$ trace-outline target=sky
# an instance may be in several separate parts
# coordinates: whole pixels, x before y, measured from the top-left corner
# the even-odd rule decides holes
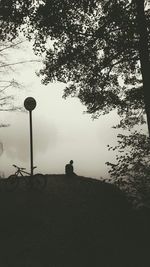
[[[74,161],[74,171],[79,175],[100,179],[101,177],[108,178],[108,168],[105,164],[106,161],[114,162],[115,156],[115,152],[109,152],[106,145],[116,145],[118,131],[111,127],[119,122],[118,117],[114,111],[93,121],[91,115],[83,113],[86,109],[77,98],[67,98],[65,101],[62,97],[63,91],[65,84],[61,83],[51,83],[45,86],[41,82],[41,77],[38,77],[35,72],[39,70],[41,66],[40,62],[31,63],[19,64],[5,73],[5,79],[15,79],[21,84],[21,88],[8,89],[7,94],[13,94],[15,97],[13,101],[13,105],[19,105],[23,107],[25,98],[30,96],[35,98],[37,105],[35,109],[32,113],[33,121],[33,150],[34,166],[37,166],[36,172],[46,174],[63,174],[65,166],[71,159]],[[0,173],[4,173],[6,178],[15,171],[13,164],[25,167],[30,171],[30,150],[29,127],[29,115],[24,108],[24,112],[17,111],[13,112],[1,112],[1,119],[0,123],[7,123],[11,126],[4,128],[0,128],[0,141],[3,146],[3,152],[0,157]],[[6,56],[10,63],[13,63],[26,60],[37,59],[32,50],[32,44],[25,42],[17,49],[9,49]]]

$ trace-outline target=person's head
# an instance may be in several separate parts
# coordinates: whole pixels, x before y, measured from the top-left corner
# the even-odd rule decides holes
[[[72,165],[73,164],[73,160],[70,160],[70,164]]]

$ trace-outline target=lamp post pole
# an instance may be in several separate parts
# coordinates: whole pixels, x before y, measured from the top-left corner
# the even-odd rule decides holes
[[[31,97],[27,97],[24,102],[25,109],[26,108],[29,112],[29,116],[30,132],[30,158],[31,172],[31,176],[33,176],[33,168],[34,170],[33,165],[33,141],[32,126],[32,110],[36,107],[36,103],[35,99]]]
[[[30,127],[30,156],[31,166],[30,164],[31,168],[31,176],[33,176],[33,142],[32,127],[32,111],[29,111],[29,115]]]

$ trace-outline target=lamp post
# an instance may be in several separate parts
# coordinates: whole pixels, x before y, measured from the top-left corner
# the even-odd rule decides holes
[[[32,110],[34,110],[36,106],[36,100],[32,97],[27,97],[24,102],[24,107],[27,108],[25,109],[29,111],[29,115],[30,131],[30,154],[31,170],[31,176],[33,176],[33,143],[32,128]]]

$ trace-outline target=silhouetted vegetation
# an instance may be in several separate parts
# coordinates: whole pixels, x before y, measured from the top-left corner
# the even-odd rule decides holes
[[[5,39],[13,38],[19,34],[19,30],[22,30],[28,38],[34,40],[34,49],[36,54],[45,54],[44,67],[40,72],[43,77],[43,84],[57,80],[62,82],[69,83],[64,92],[64,97],[71,95],[79,98],[83,104],[87,106],[87,111],[97,117],[110,111],[117,108],[119,115],[125,117],[123,125],[128,123],[137,124],[138,121],[144,121],[143,114],[146,112],[149,122],[149,105],[150,101],[149,90],[149,42],[149,6],[147,0],[123,1],[108,1],[104,0],[94,1],[87,0],[73,1],[61,1],[57,0],[51,1],[33,1],[28,0],[24,1],[1,1],[1,38]],[[53,46],[48,44],[51,39]],[[120,83],[119,77],[124,82]]]
[[[136,131],[129,135],[118,134],[118,144],[116,147],[112,147],[108,146],[110,150],[116,150],[118,153],[116,157],[116,163],[112,163],[108,162],[106,163],[110,168],[109,172],[111,176],[113,182],[122,190],[127,193],[128,197],[134,206],[138,206],[145,205],[150,207],[150,158],[149,160],[150,154],[150,138],[143,134]]]

